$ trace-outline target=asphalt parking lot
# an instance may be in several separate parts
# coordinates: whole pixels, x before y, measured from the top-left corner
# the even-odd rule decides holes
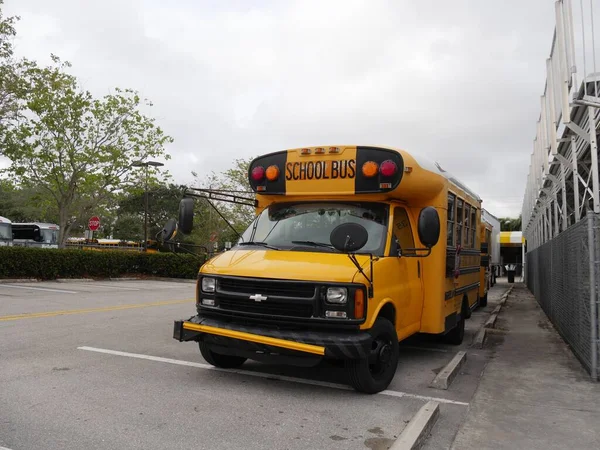
[[[343,369],[324,363],[315,368],[298,368],[246,363],[241,370],[218,370],[209,366],[202,358],[195,343],[179,343],[172,338],[172,321],[194,315],[194,284],[184,282],[135,280],[127,281],[0,283],[0,446],[13,450],[38,449],[169,449],[196,448],[200,449],[275,448],[387,449],[422,405],[432,398],[440,403],[440,416],[424,449],[447,449],[461,424],[490,354],[486,349],[468,349],[475,333],[485,320],[491,307],[475,312],[468,322],[465,340],[461,348],[447,346],[433,339],[412,339],[402,345],[397,375],[387,391],[373,396],[356,393],[347,386]],[[448,391],[429,388],[431,381],[460,348],[468,350],[468,360]],[[504,290],[496,286],[489,296],[499,298]]]

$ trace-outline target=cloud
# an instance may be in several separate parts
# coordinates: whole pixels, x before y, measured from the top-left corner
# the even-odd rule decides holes
[[[176,142],[168,149],[174,158],[166,165],[177,181],[188,181],[191,169],[201,174],[226,169],[233,159],[299,146],[344,143],[396,146],[435,159],[482,196],[485,206],[496,215],[519,215],[545,76],[545,60],[549,51],[554,23],[554,7],[543,0],[493,2],[453,1],[351,1],[167,2],[134,0],[82,1],[6,0],[6,13],[21,15],[16,51],[25,56],[46,61],[51,52],[71,61],[84,87],[101,96],[116,86],[136,88],[155,103],[151,112]]]

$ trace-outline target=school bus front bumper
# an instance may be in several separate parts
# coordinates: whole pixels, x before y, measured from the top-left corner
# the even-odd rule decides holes
[[[243,325],[205,317],[196,316],[184,321],[175,321],[173,337],[179,341],[203,341],[233,350],[238,349],[245,353],[251,352],[273,354],[303,355],[336,359],[362,359],[368,356],[371,345],[371,335],[364,331],[347,331],[339,332],[312,330],[284,330],[255,325]]]

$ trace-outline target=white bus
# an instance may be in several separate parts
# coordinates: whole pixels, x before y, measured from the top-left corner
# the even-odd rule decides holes
[[[12,222],[8,219],[4,217],[0,216],[0,246],[13,246],[12,226]]]
[[[492,273],[492,285],[494,285],[497,277],[501,276],[500,241],[500,237],[501,225],[499,219],[484,209],[482,209],[482,216],[484,220],[492,226],[492,233],[491,237],[492,239],[489,250],[490,262]]]
[[[15,246],[19,246],[45,248],[58,248],[59,226],[55,224],[45,223],[12,223],[13,245]]]

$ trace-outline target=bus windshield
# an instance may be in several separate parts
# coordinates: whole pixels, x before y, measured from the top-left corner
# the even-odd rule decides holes
[[[48,244],[57,244],[58,240],[58,230],[52,229],[40,229],[41,238],[41,242]]]
[[[367,229],[369,236],[366,244],[358,253],[370,253],[382,256],[384,251],[389,209],[388,205],[379,203],[338,203],[321,202],[317,203],[297,203],[275,204],[268,207],[258,216],[243,234],[237,245],[258,245],[284,250],[337,252],[330,244],[330,233],[338,225],[349,222],[358,223]]]
[[[10,223],[0,223],[0,240],[12,240],[12,227]]]

